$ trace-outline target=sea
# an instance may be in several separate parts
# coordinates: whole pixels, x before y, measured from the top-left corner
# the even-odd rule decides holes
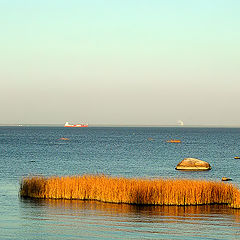
[[[130,178],[174,178],[203,179],[221,181],[221,177],[228,177],[232,179],[231,183],[240,188],[240,160],[233,157],[240,156],[240,128],[172,127],[102,127],[70,128],[47,126],[1,126],[0,131],[0,239],[15,239],[19,240],[52,239],[56,240],[67,239],[184,239],[240,239],[240,210],[232,209],[225,205],[179,206],[142,206],[123,204],[114,204],[90,201],[72,200],[46,200],[22,199],[19,195],[19,189],[22,178],[28,176],[67,176],[89,174],[103,174],[109,176],[118,176]],[[210,171],[195,172],[174,170],[177,164],[188,156],[209,162],[212,167]],[[168,139],[179,139],[182,143],[167,143]],[[69,140],[61,140],[65,137]]]

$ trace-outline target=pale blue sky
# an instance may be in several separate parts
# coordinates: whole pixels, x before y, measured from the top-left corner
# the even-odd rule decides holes
[[[239,99],[240,83],[240,14],[240,1],[236,0],[177,0],[108,0],[92,0],[87,1],[75,0],[43,0],[39,1],[27,0],[0,0],[0,69],[1,84],[0,93],[0,124],[27,123],[62,124],[66,121],[75,123],[84,122],[91,124],[118,124],[155,125],[176,124],[180,118],[187,125],[240,125]]]

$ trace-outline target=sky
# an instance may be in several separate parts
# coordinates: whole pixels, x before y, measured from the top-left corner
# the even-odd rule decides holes
[[[236,0],[91,0],[43,0],[39,1],[25,0],[0,0],[0,115],[0,124],[63,124],[67,121],[75,123],[118,125],[176,125],[180,119],[187,125],[213,125],[240,126],[240,30],[240,1]]]

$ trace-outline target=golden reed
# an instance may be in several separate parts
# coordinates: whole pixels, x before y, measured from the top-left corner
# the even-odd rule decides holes
[[[240,193],[237,187],[227,183],[201,180],[171,179],[139,179],[115,177],[110,177],[102,175],[84,175],[82,176],[60,177],[51,177],[47,178],[43,177],[32,177],[24,178],[21,183],[20,192],[21,197],[53,199],[68,199],[91,200],[96,200],[104,202],[153,205],[191,205],[214,204],[227,204],[235,208],[240,208]]]

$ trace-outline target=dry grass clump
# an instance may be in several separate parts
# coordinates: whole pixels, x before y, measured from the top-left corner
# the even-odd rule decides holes
[[[114,177],[109,177],[102,175],[86,175],[82,176],[62,177],[51,177],[47,178],[41,177],[35,177],[23,178],[20,189],[20,196],[24,197],[52,199],[69,199],[92,200],[115,203],[141,204],[156,205],[191,205],[214,204],[228,204],[234,207],[240,207],[240,193],[238,189],[232,185],[227,183],[201,180],[171,179],[141,179]]]

